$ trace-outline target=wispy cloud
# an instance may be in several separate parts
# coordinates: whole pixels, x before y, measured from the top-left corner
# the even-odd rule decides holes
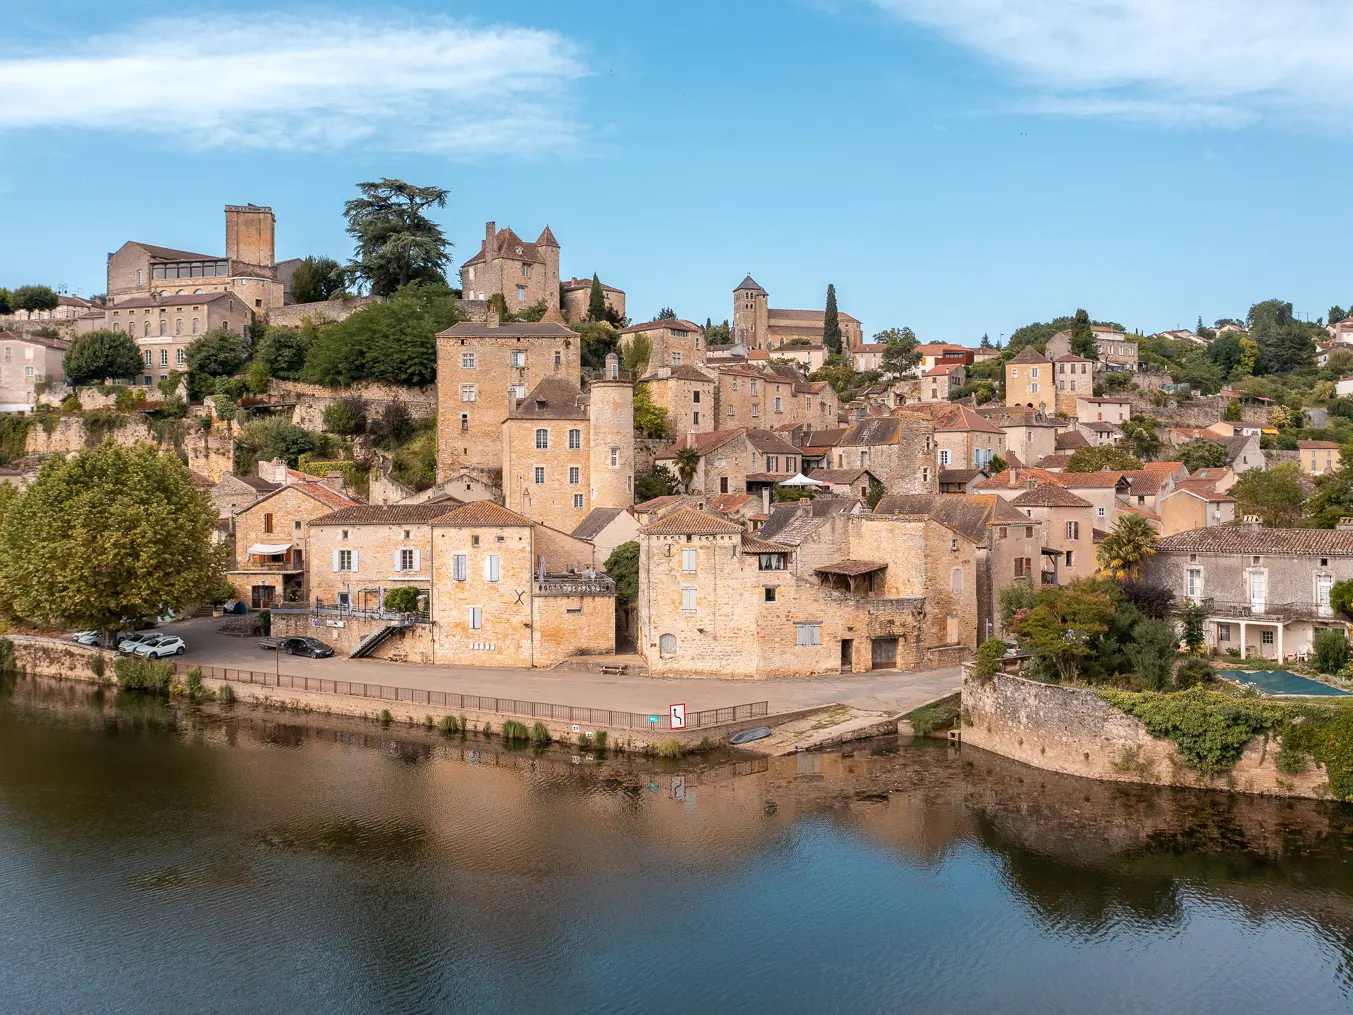
[[[572,116],[572,84],[587,72],[573,45],[558,33],[515,27],[477,27],[442,19],[417,24],[363,19],[251,15],[248,22],[211,17],[158,19],[139,23],[117,33],[80,39],[62,55],[36,57],[0,52],[0,130],[60,128],[158,135],[208,146],[316,150],[357,147],[432,152],[469,157],[483,153],[531,155],[575,144],[583,130]]]
[[[1115,117],[1179,125],[1234,127],[1269,118],[1353,127],[1353,64],[1339,54],[1353,35],[1353,4],[1345,0],[871,0],[907,22],[918,24],[1013,71],[1027,92],[1019,101],[1035,110],[1062,115]]]

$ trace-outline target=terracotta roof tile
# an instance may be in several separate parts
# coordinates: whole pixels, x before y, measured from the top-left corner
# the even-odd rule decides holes
[[[1353,556],[1353,530],[1260,528],[1254,529],[1230,526],[1211,526],[1163,537],[1158,546],[1158,553],[1185,552],[1236,554],[1314,556]]]
[[[534,524],[531,520],[494,502],[486,500],[470,502],[443,513],[434,519],[432,524],[439,526],[474,527],[528,527]]]
[[[1007,363],[1016,365],[1028,363],[1033,364],[1042,364],[1051,362],[1045,356],[1041,354],[1031,345],[1027,345]]]
[[[712,514],[688,508],[679,508],[664,515],[652,523],[642,528],[641,532],[648,535],[714,535],[742,533],[742,527]]]
[[[1051,484],[1044,484],[1028,490],[1011,500],[1010,504],[1015,507],[1057,507],[1090,508],[1091,503],[1067,490]]]
[[[427,524],[446,513],[451,508],[445,500],[433,503],[380,505],[355,505],[342,508],[311,522],[311,526],[332,525],[380,525]]]
[[[741,538],[741,552],[750,554],[771,553],[788,553],[793,551],[794,547],[784,544],[763,539],[744,533]]]

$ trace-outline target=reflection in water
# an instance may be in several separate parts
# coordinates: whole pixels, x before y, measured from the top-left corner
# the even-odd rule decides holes
[[[0,707],[0,1011],[88,1012],[282,1011],[299,1012],[690,1011],[1347,1011],[1353,946],[1353,807],[1095,783],[1032,770],[994,756],[941,744],[883,740],[842,751],[771,759],[725,756],[678,763],[576,756],[570,748],[505,750],[500,742],[245,708],[186,707],[92,692],[82,685],[19,680]]]

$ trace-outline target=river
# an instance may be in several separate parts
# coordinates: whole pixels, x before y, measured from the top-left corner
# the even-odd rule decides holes
[[[186,706],[99,692],[80,684],[20,678],[0,693],[0,1013],[991,1012],[1216,1012],[1349,1012],[1353,1002],[1353,807],[1102,784],[1032,770],[976,750],[895,738],[776,760],[716,755],[674,762],[504,749],[500,741],[246,707]]]

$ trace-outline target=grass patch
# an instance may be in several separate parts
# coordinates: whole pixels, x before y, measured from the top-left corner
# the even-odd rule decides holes
[[[455,734],[458,730],[458,726],[455,717],[447,715],[440,718],[438,724],[438,728],[443,735],[449,736]]]
[[[235,702],[236,696],[232,687],[228,684],[223,684],[217,689],[217,694],[219,702],[224,705],[230,705]]]
[[[914,710],[905,717],[911,724],[916,736],[929,736],[938,730],[948,730],[953,728],[960,715],[959,697],[955,695],[940,701],[931,703]]]
[[[674,738],[669,738],[659,742],[656,746],[656,752],[659,757],[667,759],[679,759],[686,753],[683,744],[678,740]]]
[[[504,740],[508,742],[524,742],[530,740],[530,733],[524,723],[514,720],[507,720],[502,723],[502,735]]]
[[[119,685],[126,690],[157,694],[168,694],[173,680],[174,672],[174,665],[167,661],[155,661],[134,656],[118,658],[115,663],[115,671]]]
[[[547,744],[551,742],[552,738],[548,729],[542,722],[536,721],[531,730],[531,738],[534,743],[539,744]]]

